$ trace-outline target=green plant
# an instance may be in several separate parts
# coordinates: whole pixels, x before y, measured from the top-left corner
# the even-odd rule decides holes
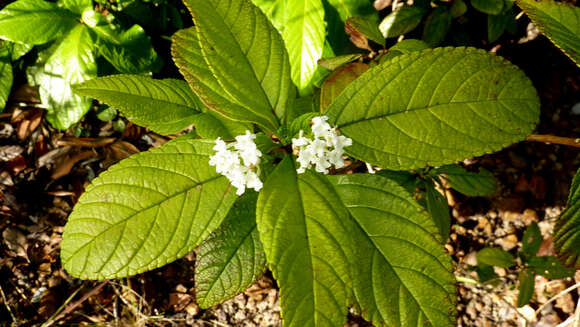
[[[463,25],[470,8],[464,0],[442,1],[415,1],[413,5],[405,5],[395,10],[385,17],[379,27],[385,38],[392,38],[415,30],[425,18],[422,34],[422,40],[432,46],[437,46],[445,41],[454,21]],[[510,0],[473,0],[469,2],[472,8],[479,12],[487,15],[487,38],[490,43],[495,42],[506,31],[514,35],[517,27],[513,7],[514,2]]]
[[[91,107],[91,99],[75,95],[69,86],[97,77],[102,64],[97,64],[97,57],[102,56],[119,72],[132,73],[149,73],[160,68],[161,62],[152,47],[150,39],[139,25],[133,25],[126,30],[119,26],[112,15],[105,16],[94,9],[92,0],[62,0],[55,3],[42,0],[19,0],[8,5],[0,11],[0,38],[11,41],[18,47],[29,50],[34,45],[38,50],[38,57],[34,65],[28,68],[27,72],[29,83],[39,87],[39,93],[42,104],[48,109],[47,119],[55,128],[64,129],[79,121]]]
[[[505,268],[509,268],[517,265],[519,286],[519,292],[517,302],[519,308],[528,304],[534,292],[535,275],[541,275],[549,279],[560,279],[573,276],[575,269],[567,268],[554,256],[536,256],[539,250],[542,242],[542,237],[539,227],[534,221],[527,229],[522,240],[522,249],[516,254],[520,261],[518,263],[510,253],[497,248],[485,248],[477,252],[477,271],[481,281],[486,282],[497,277],[491,267],[494,266]]]
[[[487,195],[495,191],[495,179],[484,171],[470,173],[453,162],[496,151],[525,138],[538,122],[540,101],[529,79],[516,67],[500,57],[478,49],[461,47],[429,48],[424,42],[409,40],[394,47],[382,58],[346,54],[321,61],[334,72],[324,81],[319,98],[314,91],[314,65],[330,35],[317,25],[312,28],[324,34],[301,35],[312,24],[323,24],[319,2],[312,2],[314,17],[301,17],[297,33],[288,21],[281,34],[276,28],[280,11],[272,1],[257,2],[268,16],[248,0],[187,0],[195,25],[173,35],[172,58],[187,81],[130,75],[116,75],[92,79],[74,87],[80,95],[94,97],[115,108],[134,121],[164,135],[176,133],[193,123],[197,131],[180,137],[156,149],[127,158],[96,177],[76,205],[65,228],[62,245],[62,264],[71,275],[89,280],[123,277],[154,269],[179,258],[199,246],[196,268],[197,299],[202,307],[210,307],[245,289],[268,266],[278,283],[285,326],[343,326],[349,306],[354,306],[365,318],[378,324],[454,326],[455,290],[450,258],[441,245],[448,233],[449,215],[444,196],[435,189],[444,182],[466,195]],[[345,19],[357,37],[376,39],[376,29],[363,20]],[[375,174],[340,174],[359,170],[364,163],[384,169]],[[289,45],[301,37],[315,37],[315,47],[303,42],[299,54]],[[413,198],[417,184],[428,212]],[[294,9],[303,15],[312,12],[302,7]]]

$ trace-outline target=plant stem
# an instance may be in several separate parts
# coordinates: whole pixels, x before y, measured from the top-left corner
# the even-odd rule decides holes
[[[580,148],[580,138],[573,138],[563,137],[551,135],[544,135],[530,134],[526,139],[526,141],[539,142],[550,144],[555,144],[576,147]]]

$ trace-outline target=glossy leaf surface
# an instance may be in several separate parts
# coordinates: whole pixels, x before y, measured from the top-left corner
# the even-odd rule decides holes
[[[209,165],[209,155],[213,154],[213,142],[185,139],[170,142],[159,148],[132,156],[111,167],[95,179],[80,198],[68,220],[63,237],[61,254],[64,268],[73,276],[85,279],[106,279],[129,276],[159,267],[183,256],[192,250],[214,230],[220,225],[236,198],[235,191],[226,178],[216,173],[215,168]]]
[[[196,299],[201,308],[207,308],[222,302],[245,290],[263,273],[266,267],[266,260],[256,227],[255,212],[258,193],[250,191],[237,200],[220,227],[201,244],[197,252],[195,273],[196,291]]]
[[[525,138],[535,126],[539,117],[539,99],[529,79],[516,67],[501,58],[473,48],[436,48],[402,55],[369,70],[348,86],[330,106],[327,111],[331,124],[337,125],[343,135],[352,138],[353,145],[345,149],[347,153],[358,159],[389,169],[399,170],[441,165],[495,151]]]
[[[437,238],[437,229],[429,217],[406,190],[387,178],[376,175],[353,174],[328,176],[356,224],[352,232],[355,239],[355,253],[352,259],[354,289],[357,302],[361,306],[363,314],[368,320],[390,326],[455,326],[455,282],[450,259]]]
[[[323,175],[310,172],[297,175],[291,156],[287,156],[277,167],[268,179],[259,195],[257,210],[257,225],[269,265],[280,288],[281,303],[284,326],[303,327],[326,326],[331,327],[344,325],[348,311],[350,287],[350,269],[349,260],[353,245],[351,241],[352,226],[348,211],[342,204],[333,188]]]

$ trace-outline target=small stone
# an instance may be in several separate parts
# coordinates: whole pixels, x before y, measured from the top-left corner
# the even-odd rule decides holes
[[[518,242],[518,239],[516,235],[512,234],[510,234],[503,238],[496,240],[495,243],[501,246],[504,251],[508,251],[516,247]]]
[[[525,225],[528,226],[533,222],[538,222],[538,216],[535,210],[529,209],[525,209],[523,213],[521,218]]]
[[[464,256],[463,258],[463,262],[466,264],[470,266],[477,266],[477,260],[476,253],[477,252],[473,251]]]
[[[501,267],[498,267],[494,266],[493,268],[495,273],[500,277],[505,277],[507,274],[506,269]]]
[[[537,321],[537,317],[534,309],[529,305],[526,305],[518,309],[518,312],[529,322],[535,322]]]
[[[176,292],[183,293],[187,293],[187,289],[184,285],[180,284],[178,284],[175,289]]]

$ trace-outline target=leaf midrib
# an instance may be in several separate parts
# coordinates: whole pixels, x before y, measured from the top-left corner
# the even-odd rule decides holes
[[[437,105],[412,108],[408,108],[403,111],[388,113],[383,114],[361,119],[348,122],[344,124],[339,124],[338,127],[340,128],[352,125],[358,123],[373,120],[379,120],[383,118],[395,116],[405,114],[405,113],[423,110],[428,111],[432,109],[437,108],[443,106],[455,105],[470,104],[479,104],[489,102],[515,101],[537,102],[537,99],[486,99],[484,100],[470,101],[466,101],[443,103],[437,104]],[[344,109],[340,113],[341,116]]]
[[[259,80],[255,70],[253,66],[250,62],[247,56],[245,51],[243,51],[241,46],[237,39],[234,35],[231,27],[226,23],[225,18],[220,11],[216,9],[216,13],[221,19],[222,24],[227,27],[225,32],[229,34],[231,39],[235,41],[234,42],[246,63],[251,69],[253,76],[256,80],[263,97],[266,101],[268,103],[269,111],[272,115],[276,121],[272,121],[269,115],[254,111],[245,104],[239,103],[239,101],[233,102],[243,107],[253,114],[267,121],[275,129],[279,126],[279,122],[274,112],[274,108],[270,102],[269,98],[264,89],[260,80]],[[200,29],[196,29],[198,36],[198,40],[202,54],[204,54],[204,48],[201,41],[202,33]],[[257,17],[254,17],[254,24],[257,25]],[[229,96],[235,99],[236,98],[226,91]],[[223,86],[216,77],[218,84]],[[206,61],[206,62],[211,69],[212,66]],[[207,54],[203,56],[205,61]],[[215,77],[213,70],[211,72]],[[195,12],[192,10],[190,11],[193,13]]]
[[[191,106],[184,104],[174,102],[170,102],[169,100],[158,99],[150,97],[132,94],[127,91],[123,92],[124,91],[116,91],[104,89],[96,88],[91,88],[77,87],[76,90],[80,93],[84,91],[96,91],[102,93],[108,93],[111,95],[125,95],[130,97],[143,99],[146,100],[150,100],[165,104],[183,107],[185,108],[192,109],[196,113],[201,113],[197,109]],[[83,94],[81,95],[92,96],[89,94]]]

